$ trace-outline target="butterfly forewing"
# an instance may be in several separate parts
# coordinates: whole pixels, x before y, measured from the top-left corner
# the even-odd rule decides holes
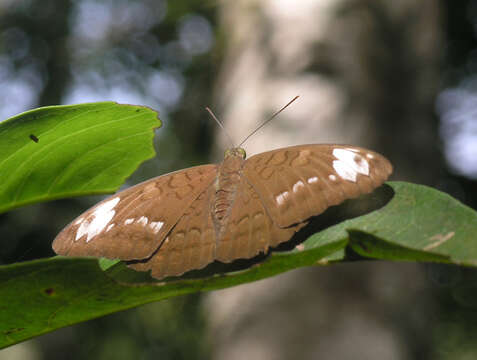
[[[243,171],[244,176],[254,188],[259,195],[267,211],[277,226],[282,228],[303,222],[310,217],[321,213],[330,206],[338,204],[345,200],[371,191],[383,183],[392,171],[392,167],[388,160],[376,153],[359,147],[336,145],[301,145],[262,153],[254,156],[246,161]]]
[[[190,204],[214,181],[217,169],[217,165],[204,165],[182,170],[152,179],[132,187],[112,196],[101,202],[77,218],[60,233],[53,242],[53,248],[59,255],[82,256],[99,256],[124,260],[143,259],[149,257],[158,248],[162,241],[181,217]]]

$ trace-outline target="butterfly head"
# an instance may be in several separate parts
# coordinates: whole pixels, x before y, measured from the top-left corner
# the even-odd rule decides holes
[[[226,150],[224,156],[226,158],[234,156],[235,157],[239,157],[243,159],[247,158],[246,157],[246,153],[244,149],[239,147],[235,147],[237,148],[231,148]]]

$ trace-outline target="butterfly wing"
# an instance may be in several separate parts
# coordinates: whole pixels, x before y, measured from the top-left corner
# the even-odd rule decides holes
[[[212,195],[215,190],[211,184],[203,193],[199,195],[185,211],[177,223],[168,235],[157,251],[150,258],[137,262],[131,262],[128,266],[138,271],[146,271],[151,270],[151,276],[159,279],[169,276],[177,276],[194,269],[200,269],[204,267],[215,260],[215,255],[216,243],[211,214],[210,201]]]
[[[106,199],[84,213],[67,226],[55,239],[52,247],[57,254],[73,256],[98,256],[124,260],[143,259],[149,257],[160,245],[162,241],[181,217],[184,212],[205,189],[214,181],[217,170],[217,165],[203,165],[175,172],[151,179],[120,192]]]
[[[224,262],[230,262],[239,258],[251,258],[257,255],[261,252],[266,253],[269,247],[277,245],[290,239],[293,235],[303,224],[296,226],[283,229],[276,226],[271,219],[262,202],[259,195],[251,185],[247,182],[245,178],[242,178],[231,211],[224,234],[218,241],[216,255],[217,260]]]
[[[151,270],[151,276],[159,279],[169,276],[178,276],[190,270],[201,269],[215,260],[227,263],[240,258],[251,258],[262,252],[266,252],[270,246],[275,246],[282,242],[289,240],[302,225],[282,229],[274,225],[255,190],[243,178],[237,190],[237,194],[227,223],[227,227],[220,237],[216,238],[212,217],[212,198],[216,188],[212,185],[198,197],[184,213],[160,247],[149,259],[130,263],[129,267],[139,271],[146,271]]]
[[[343,145],[324,145],[303,145],[290,147],[257,154],[246,160],[243,170],[243,175],[259,195],[264,206],[276,225],[282,228],[300,223],[311,217],[320,214],[329,207],[371,191],[382,184],[392,172],[392,166],[388,160],[381,155],[369,150],[358,147]]]

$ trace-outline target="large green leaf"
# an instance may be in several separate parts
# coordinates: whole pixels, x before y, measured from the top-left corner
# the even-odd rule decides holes
[[[430,255],[434,260],[448,258],[449,262],[460,265],[477,266],[477,242],[475,235],[477,228],[477,213],[473,210],[446,194],[429,187],[397,182],[393,182],[392,186],[396,194],[392,201],[388,203],[383,211],[377,211],[360,218],[360,227],[355,227],[356,219],[345,221],[338,226],[330,228],[309,238],[305,245],[305,249],[338,238],[348,238],[347,230],[351,235],[351,248],[362,256],[381,259],[407,261],[405,260],[426,261],[431,260]],[[344,251],[340,251],[327,258],[328,262],[344,259]],[[369,234],[363,236],[360,232]]]
[[[112,102],[103,102],[65,106],[53,106],[40,108],[20,114],[0,123],[0,213],[19,206],[31,203],[81,195],[114,192],[138,166],[142,161],[155,155],[152,145],[153,133],[152,129],[160,126],[156,111],[140,106],[123,105]]]
[[[324,264],[347,260],[347,255],[352,251],[366,257],[399,260],[416,260],[473,265],[477,264],[477,242],[473,239],[477,229],[477,213],[449,196],[436,190],[423,186],[406,183],[391,182],[394,197],[382,208],[366,215],[345,221],[325,229],[307,238],[305,242],[288,251],[275,252],[260,263],[243,270],[193,279],[179,278],[158,282],[153,281],[143,274],[129,270],[121,263],[101,268],[97,259],[56,257],[0,267],[0,348],[55,329],[149,302],[193,292],[206,291],[228,287],[272,276],[298,267]],[[137,280],[138,274],[143,276],[143,280]]]

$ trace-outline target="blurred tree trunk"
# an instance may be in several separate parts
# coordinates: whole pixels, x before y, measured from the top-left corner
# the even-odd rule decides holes
[[[40,106],[53,105],[61,104],[67,88],[71,81],[70,64],[71,60],[69,57],[71,53],[68,42],[70,27],[70,21],[72,4],[70,0],[57,0],[48,5],[53,13],[54,11],[55,16],[48,16],[49,25],[46,28],[50,31],[41,31],[45,37],[44,41],[48,46],[49,55],[46,60],[45,69],[46,67],[46,73],[51,75],[46,78],[45,85],[40,94],[39,103]]]
[[[386,155],[395,166],[395,178],[432,184],[442,166],[441,155],[437,147],[437,123],[433,115],[433,102],[437,89],[442,37],[440,30],[439,4],[437,0],[388,2],[367,0],[335,1],[274,1],[242,0],[221,3],[222,30],[228,37],[225,59],[216,88],[218,111],[237,144],[260,123],[294,96],[301,95],[299,100],[246,143],[248,156],[265,150],[302,143],[347,143],[369,147]],[[430,354],[427,324],[434,303],[426,290],[429,286],[419,265],[376,263],[357,263],[295,271],[263,281],[211,294],[206,303],[209,312],[216,359],[397,359],[428,358]],[[230,147],[223,133],[218,134],[218,148]]]

